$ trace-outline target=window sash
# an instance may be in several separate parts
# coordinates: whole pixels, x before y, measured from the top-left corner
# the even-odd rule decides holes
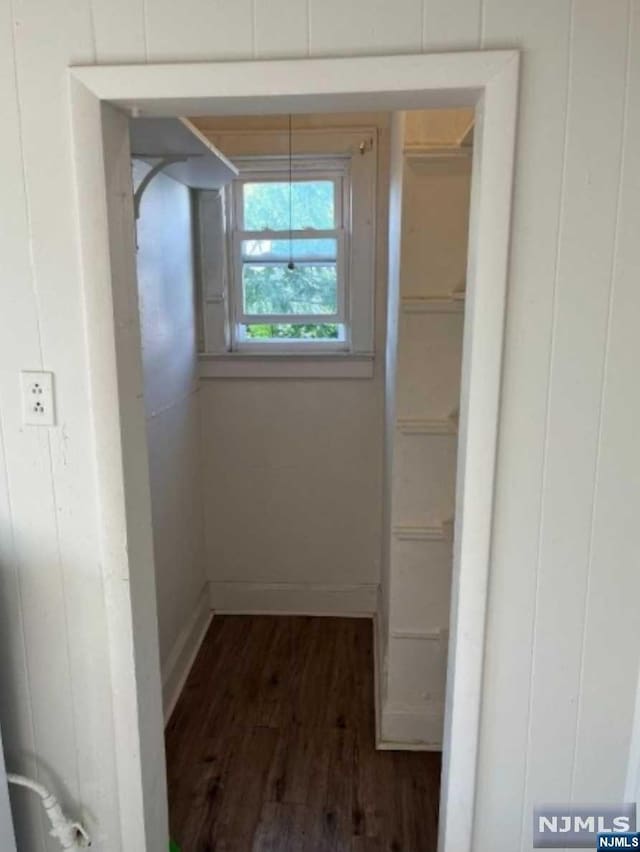
[[[234,270],[234,317],[237,325],[267,324],[346,324],[346,313],[347,299],[345,249],[346,236],[342,228],[329,231],[317,231],[309,230],[291,232],[292,239],[307,240],[311,241],[324,237],[336,240],[337,256],[335,261],[336,273],[336,304],[337,310],[333,313],[285,314],[252,314],[244,311],[243,266],[287,265],[288,257],[278,261],[251,260],[247,262],[242,256],[242,245],[245,240],[274,239],[289,240],[289,232],[275,231],[236,231],[233,236]],[[333,266],[334,262],[328,262],[325,257],[314,262],[306,254],[298,259],[294,253],[291,259],[300,265]]]
[[[318,168],[307,162],[294,160],[292,172],[292,182],[297,183],[320,181],[330,181],[334,187],[334,223],[336,228],[344,227],[346,208],[344,195],[348,188],[348,174],[342,170]],[[286,163],[281,163],[279,169],[273,170],[273,164],[269,172],[247,171],[243,169],[240,177],[233,181],[234,211],[234,222],[236,229],[244,230],[244,185],[254,183],[289,183],[288,159]]]

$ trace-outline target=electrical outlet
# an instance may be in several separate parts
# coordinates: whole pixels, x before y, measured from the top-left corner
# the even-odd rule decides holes
[[[38,371],[21,371],[21,381],[23,416],[23,425],[48,426],[55,426],[55,416],[53,382],[53,373]]]

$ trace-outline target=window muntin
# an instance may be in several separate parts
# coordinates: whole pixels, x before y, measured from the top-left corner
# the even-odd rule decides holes
[[[295,239],[281,238],[280,235],[266,236],[261,234],[256,238],[243,240],[241,249],[243,262],[248,264],[253,263],[277,263],[288,262],[290,254],[297,259],[299,263],[323,262],[336,264],[338,248],[336,238],[321,238],[307,237],[303,239]]]
[[[333,345],[345,346],[347,338],[347,280],[345,212],[349,206],[348,170],[342,157],[333,168],[320,171],[310,169],[307,163],[297,163],[290,187],[287,163],[281,163],[278,170],[241,176],[233,185],[235,224],[233,232],[234,348],[285,345],[288,340],[294,346],[316,344],[323,348]]]

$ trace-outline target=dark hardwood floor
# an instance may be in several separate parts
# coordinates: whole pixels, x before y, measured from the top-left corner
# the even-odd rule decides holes
[[[166,732],[171,832],[183,852],[243,852],[249,850],[280,852],[435,852],[441,755],[434,753],[375,751],[374,742],[372,624],[364,619],[252,616],[215,616]]]

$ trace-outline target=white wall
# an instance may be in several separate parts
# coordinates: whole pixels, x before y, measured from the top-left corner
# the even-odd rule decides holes
[[[2,284],[0,288],[0,714],[8,761],[24,769],[53,767],[67,798],[81,803],[96,836],[96,850],[119,850],[111,703],[101,571],[96,542],[100,518],[96,499],[81,292],[77,259],[77,222],[73,204],[66,67],[74,63],[400,52],[498,46],[524,49],[493,550],[474,849],[504,852],[530,848],[531,803],[540,798],[615,799],[622,795],[638,671],[637,613],[640,494],[636,435],[640,430],[637,385],[640,244],[636,235],[640,206],[640,163],[634,153],[640,122],[640,8],[636,0],[540,0],[410,0],[373,4],[358,0],[174,2],[155,0],[0,2],[0,107],[4,118],[0,146]],[[60,425],[47,434],[20,427],[17,371],[42,365],[56,372]],[[17,828],[22,851],[47,849],[40,821],[27,824],[22,814]]]
[[[137,227],[137,264],[145,401],[153,527],[160,655],[166,703],[171,698],[169,681],[184,637],[206,594],[203,517],[199,451],[200,437],[200,405],[197,366],[193,244],[190,190],[162,173],[153,179],[144,192]],[[134,160],[134,186],[138,184],[151,167],[145,163]]]
[[[208,572],[213,609],[312,612],[374,612],[377,602],[377,587],[380,580],[383,408],[388,160],[388,117],[385,113],[320,117],[304,116],[296,121],[296,127],[378,126],[378,231],[376,271],[376,312],[374,377],[365,379],[265,380],[240,379],[202,380],[202,444]],[[266,128],[283,123],[274,117],[263,119],[197,119],[199,124],[229,157],[234,155],[215,134],[215,127]]]

